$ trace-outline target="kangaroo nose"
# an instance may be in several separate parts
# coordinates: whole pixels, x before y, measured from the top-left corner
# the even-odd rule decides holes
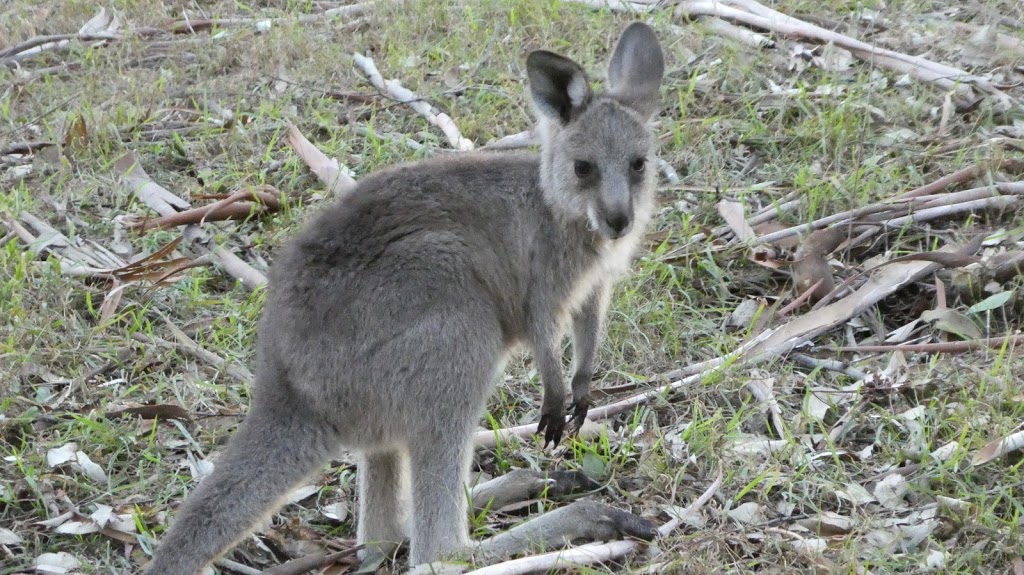
[[[620,233],[627,228],[630,222],[630,219],[628,215],[624,213],[614,213],[606,217],[606,222],[611,229],[616,233]]]

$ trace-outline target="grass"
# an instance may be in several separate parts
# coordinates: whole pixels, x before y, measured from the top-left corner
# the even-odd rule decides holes
[[[76,119],[85,120],[85,140],[25,157],[0,157],[0,214],[35,213],[81,246],[92,240],[128,257],[149,254],[176,237],[176,232],[127,233],[117,217],[150,213],[110,175],[113,161],[130,148],[154,179],[183,197],[269,183],[295,200],[272,217],[217,228],[217,240],[261,270],[274,260],[274,251],[330,196],[281,140],[290,121],[323,151],[351,167],[358,177],[395,162],[448,152],[442,134],[404,106],[382,100],[369,104],[331,97],[330,93],[372,93],[351,65],[351,52],[372,53],[385,78],[396,78],[452,116],[476,145],[531,127],[522,63],[528,50],[544,47],[569,54],[600,78],[610,46],[629,18],[551,0],[465,2],[463,8],[422,0],[375,9],[358,29],[283,18],[262,34],[249,25],[180,37],[160,49],[138,39],[92,48],[73,41],[66,50],[0,69],[0,148],[22,141],[61,141]],[[581,469],[604,482],[597,497],[657,521],[666,520],[665,506],[689,504],[724,470],[724,485],[699,520],[659,543],[660,552],[578,572],[668,572],[1007,573],[1024,557],[1024,460],[1018,452],[976,468],[969,464],[975,450],[1016,430],[1024,419],[1023,360],[1012,351],[950,355],[869,356],[856,365],[878,376],[845,436],[823,450],[807,449],[854,405],[850,377],[780,361],[756,369],[735,367],[617,418],[613,434],[553,452],[528,441],[478,453],[477,468],[492,475],[517,467]],[[987,101],[940,124],[944,93],[863,63],[827,71],[791,54],[789,40],[763,51],[721,38],[700,21],[670,30],[667,13],[653,18],[668,55],[660,154],[683,176],[684,185],[664,185],[654,232],[667,232],[615,291],[597,386],[646,383],[661,372],[721,355],[742,342],[748,331],[721,328],[742,300],[787,294],[788,278],[711,244],[665,256],[697,233],[722,224],[714,204],[732,197],[754,210],[799,190],[800,209],[782,217],[795,224],[885,198],[981,160],[1020,152],[1020,136],[992,137],[1024,121],[1020,109],[997,115]],[[189,469],[224,445],[249,404],[246,384],[173,346],[153,345],[151,335],[172,340],[161,313],[206,349],[231,362],[252,368],[255,326],[264,302],[214,267],[195,268],[174,284],[130,286],[109,318],[99,311],[110,284],[65,275],[34,246],[10,238],[0,248],[0,524],[22,540],[0,547],[0,575],[30,571],[37,555],[62,551],[78,558],[81,572],[137,573],[194,479]],[[778,0],[777,10],[822,18],[889,47],[955,64],[968,37],[948,27],[951,2]],[[343,458],[313,479],[317,493],[284,508],[272,525],[286,543],[272,554],[249,538],[232,553],[232,559],[262,568],[309,544],[354,537],[354,514],[329,519],[319,509],[354,503],[353,466]],[[76,31],[98,8],[88,1],[13,1],[0,16],[0,38],[5,46],[38,34]],[[931,241],[1001,228],[1020,238],[1021,218],[1010,212],[904,230],[864,252],[841,257],[855,269],[876,253],[918,251]],[[540,386],[528,357],[516,357],[491,401],[485,426],[533,423],[539,414]],[[143,534],[141,548],[95,533],[75,536],[41,523],[73,508],[86,517],[108,505]],[[924,283],[888,300],[846,331],[858,339],[897,328],[934,302]],[[194,10],[192,3],[143,0],[107,5],[133,27],[158,25]],[[206,3],[203,16],[256,17],[317,11],[316,2]],[[747,386],[752,379],[770,380],[788,431],[779,438]],[[47,452],[71,442],[104,470],[99,482],[68,465],[48,466]],[[184,422],[109,417],[117,409],[142,404],[182,406],[192,417]],[[998,15],[1022,18],[1013,0],[986,0],[953,16],[979,25]],[[996,335],[1019,325],[1019,302],[975,320]],[[522,514],[491,511],[473,520],[476,536],[492,534],[522,519]],[[892,470],[902,469],[901,497],[881,503],[877,484]],[[216,109],[231,110],[237,123],[227,131],[196,120],[220,115]],[[1011,56],[1002,53],[998,71],[1010,85],[1021,80]],[[847,518],[850,525],[816,533],[822,512]],[[840,330],[819,340],[822,354],[848,337]],[[884,30],[854,16],[861,10],[877,11]],[[395,134],[423,143],[421,151],[394,142]],[[113,368],[86,380],[84,376],[113,360]],[[1024,31],[1003,27],[1000,31],[1024,42]],[[965,311],[970,302],[953,298],[950,306]]]

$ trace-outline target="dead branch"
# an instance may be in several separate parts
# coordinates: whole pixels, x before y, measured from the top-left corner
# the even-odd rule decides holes
[[[163,229],[192,224],[201,225],[207,221],[244,220],[267,213],[274,213],[281,210],[280,194],[271,186],[265,186],[260,190],[251,189],[238,191],[224,199],[207,206],[194,208],[153,219],[144,218],[130,223],[137,231],[145,231],[153,229]],[[250,198],[257,201],[242,201]]]
[[[478,431],[474,441],[477,448],[495,448],[499,443],[506,443],[514,438],[524,440],[537,434],[537,423],[523,425],[495,430],[486,430]],[[605,430],[607,426],[591,422],[585,422],[583,426],[579,431],[578,436],[585,439],[599,437]]]
[[[356,185],[356,181],[347,173],[347,169],[340,165],[338,161],[325,155],[315,146],[293,125],[289,124],[285,141],[306,164],[317,177],[324,184],[333,192],[336,197],[341,197],[349,193]]]
[[[970,198],[997,198],[1024,194],[1024,182],[1010,182],[981,187],[951,194],[935,195],[936,188],[922,187],[892,199],[888,199],[877,203],[827,216],[809,223],[762,235],[752,240],[752,244],[771,243],[793,236],[824,228],[831,225],[839,225],[861,221],[886,224],[891,227],[897,227],[909,221],[922,222],[956,212],[947,206],[945,212],[938,208],[946,203],[939,198],[943,196],[957,201]],[[991,207],[1000,203],[1017,201],[1001,199],[989,203],[963,205],[955,210],[968,211],[982,207]],[[959,183],[952,178],[954,174],[944,179],[951,183]],[[928,190],[929,194],[917,193],[922,190]],[[934,211],[925,211],[935,207]],[[966,173],[966,169],[958,173]]]
[[[363,546],[354,546],[354,547],[340,551],[328,554],[320,553],[298,558],[261,571],[259,575],[298,575],[335,564],[341,559],[348,557],[352,557],[355,553],[363,548]]]
[[[629,512],[620,510],[602,503],[580,500],[564,507],[559,508],[522,523],[504,532],[475,544],[477,555],[492,558],[507,557],[528,549],[539,548],[563,547],[575,540],[607,541],[627,537],[651,540],[658,532],[652,523]]]
[[[828,30],[769,8],[753,0],[728,0],[721,2],[702,0],[691,0],[677,4],[674,13],[677,17],[690,18],[701,16],[713,16],[734,22],[782,34],[828,43],[847,50],[862,60],[933,84],[956,95],[956,101],[962,107],[970,106],[977,100],[970,87],[974,86],[997,99],[1003,109],[1009,108],[1017,101],[997,88],[988,80],[955,67],[939,63],[917,56],[913,56],[871,45],[843,34]]]
[[[561,567],[575,567],[612,560],[638,551],[643,543],[636,541],[612,541],[605,543],[593,543],[535,556],[525,557],[493,565],[472,571],[465,575],[520,575],[536,572],[546,572]],[[672,519],[656,529],[657,536],[666,537],[680,525],[683,520],[700,510],[711,499],[721,486],[723,474],[720,468],[717,477],[704,493]],[[510,531],[542,520],[556,511],[541,516]],[[518,539],[527,544],[535,539],[521,537],[526,534],[525,530],[519,534]],[[623,512],[604,506],[619,515]],[[595,512],[602,513],[602,508],[596,508]],[[555,531],[555,541],[559,536],[559,532]],[[564,535],[560,539],[568,540]],[[639,519],[634,517],[630,522]]]
[[[870,345],[834,348],[833,351],[844,353],[885,353],[899,351],[911,353],[959,353],[984,348],[998,349],[1007,346],[1013,347],[1024,340],[1024,334],[1017,334],[1001,337],[996,337],[977,340],[954,341],[946,342],[911,344],[877,345]]]
[[[462,151],[468,151],[474,148],[473,143],[462,136],[460,131],[451,117],[435,108],[416,94],[404,87],[396,79],[384,80],[372,59],[357,53],[353,55],[355,65],[380,92],[400,102],[408,105],[434,125],[441,129],[454,149]]]
[[[170,216],[179,212],[177,208],[185,209],[189,208],[189,204],[152,180],[139,163],[133,152],[128,152],[114,163],[115,173],[120,176],[126,187],[144,203],[162,216]],[[266,276],[255,269],[222,246],[216,245],[211,247],[206,244],[203,232],[198,225],[186,225],[181,234],[193,247],[212,254],[224,270],[230,275],[241,281],[246,288],[252,291],[266,284]]]
[[[573,493],[597,489],[599,485],[579,471],[539,471],[531,469],[520,468],[475,486],[471,490],[472,507],[477,511],[485,509],[500,509],[511,504],[529,500],[546,493],[549,498],[557,498]]]
[[[296,17],[287,16],[259,18],[222,18],[208,19],[204,18],[192,19],[187,18],[167,24],[163,28],[169,32],[177,34],[198,32],[218,28],[241,26],[260,25],[265,22],[270,24],[288,21],[294,21],[298,23],[306,23],[335,18],[357,18],[364,15],[376,4],[376,0],[370,0],[366,2],[336,7],[317,13],[300,15]]]
[[[176,327],[172,327],[176,342],[169,341],[155,336],[148,336],[140,332],[133,333],[133,338],[143,343],[157,345],[165,348],[178,350],[215,368],[224,372],[241,383],[250,384],[253,376],[246,368],[232,363],[197,344],[181,332]]]
[[[796,318],[772,331],[770,336],[748,350],[744,355],[744,362],[760,362],[786,353],[858,315],[885,297],[941,267],[938,263],[917,261],[903,261],[885,267],[871,277],[859,288],[843,300],[827,305],[816,312]],[[972,254],[981,246],[978,240],[957,249],[949,246],[943,250],[961,254]]]

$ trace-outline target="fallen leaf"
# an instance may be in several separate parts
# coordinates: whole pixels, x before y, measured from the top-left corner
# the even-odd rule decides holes
[[[932,549],[928,553],[925,559],[925,566],[931,569],[935,569],[944,567],[947,561],[948,555],[943,551],[936,549]]]
[[[857,505],[864,505],[876,501],[876,499],[867,489],[860,485],[853,483],[846,483],[844,488],[835,490],[836,496],[847,500]]]
[[[797,539],[789,542],[791,547],[796,551],[806,556],[819,555],[827,549],[827,541],[823,538],[807,538],[803,539]]]
[[[61,447],[47,450],[47,465],[51,468],[53,468],[73,460],[75,459],[75,453],[77,450],[77,444],[73,442],[71,442]]]
[[[736,522],[747,525],[752,524],[764,522],[764,515],[761,510],[760,505],[754,502],[748,502],[742,504],[735,508],[727,511],[727,515]]]
[[[956,335],[965,340],[982,339],[983,335],[975,323],[965,315],[951,308],[940,308],[942,309],[928,310],[921,314],[921,319],[932,323],[934,327],[943,331]]]
[[[897,473],[892,473],[884,478],[875,486],[874,495],[882,506],[888,509],[897,509],[903,507],[903,496],[907,493],[908,487],[906,480],[903,476]]]
[[[968,311],[972,313],[981,313],[993,310],[1002,307],[1011,299],[1015,292],[1015,290],[1010,290],[995,294],[971,306]]]
[[[981,465],[989,462],[1008,453],[1024,448],[1024,430],[1012,434],[1002,439],[991,442],[978,451],[972,460],[972,465]]]
[[[301,501],[311,496],[319,491],[320,487],[317,485],[307,485],[295,489],[291,492],[286,500],[289,504]]]
[[[36,558],[34,563],[36,571],[44,573],[49,573],[64,574],[80,567],[80,563],[72,554],[65,552],[59,552],[57,553],[45,553],[40,555]]]
[[[342,522],[346,520],[349,514],[349,507],[346,501],[339,501],[327,506],[321,507],[319,509],[322,515],[335,521]]]
[[[757,236],[753,229],[747,221],[744,208],[741,203],[727,200],[721,200],[716,206],[719,213],[736,236],[741,243],[749,241]]]
[[[100,531],[100,526],[94,522],[86,518],[83,518],[65,522],[58,526],[53,531],[60,534],[80,535],[94,533]]]
[[[73,442],[69,443],[59,448],[51,449],[47,451],[47,465],[52,468],[69,463],[73,469],[82,473],[94,481],[99,482],[106,482],[107,478],[103,468],[91,460],[83,451],[77,450],[77,444]]]
[[[0,545],[19,545],[23,543],[22,537],[10,529],[4,528],[0,528]]]
[[[159,419],[164,420],[172,420],[189,421],[190,417],[187,411],[178,405],[170,404],[158,404],[156,405],[146,405],[129,407],[113,411],[107,413],[106,417],[110,419],[118,419],[133,416],[140,417],[145,420]]]
[[[832,512],[823,512],[817,516],[807,518],[797,521],[797,524],[819,535],[826,536],[847,534],[854,528],[854,519]]]

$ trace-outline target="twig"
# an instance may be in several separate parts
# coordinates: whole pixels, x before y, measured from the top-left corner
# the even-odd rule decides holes
[[[220,28],[238,26],[256,25],[265,22],[275,23],[290,20],[300,23],[308,23],[323,19],[338,17],[349,18],[356,18],[363,15],[377,3],[373,0],[362,3],[342,6],[326,10],[318,13],[301,15],[296,18],[288,16],[256,18],[245,18],[185,19],[166,25],[165,29],[170,32],[178,34],[183,33],[194,33],[216,27]]]
[[[132,152],[128,152],[114,163],[115,172],[122,178],[126,187],[148,206],[162,216],[169,216],[178,212],[175,206],[185,209],[189,208],[189,204],[152,180],[143,169]],[[210,247],[205,244],[202,229],[191,223],[182,230],[182,235],[193,247],[211,253],[226,272],[242,282],[247,289],[253,291],[267,283],[267,278],[240,258],[222,246],[217,245]]]
[[[841,353],[885,353],[899,351],[915,353],[954,353],[970,351],[983,348],[1000,348],[1005,345],[1012,346],[1024,341],[1024,334],[1017,334],[1008,336],[988,338],[979,340],[974,340],[913,344],[875,345],[854,346],[833,348],[833,351]]]
[[[860,208],[849,210],[821,218],[812,222],[763,235],[752,240],[751,244],[772,243],[796,235],[824,228],[834,224],[843,224],[860,220],[872,222],[884,222],[891,227],[901,225],[911,220],[899,220],[896,224],[893,217],[883,213],[904,208],[904,213],[914,214],[916,208],[939,204],[938,196],[934,196],[935,188],[922,187],[902,195]],[[970,194],[986,195],[980,190],[988,190],[991,197],[999,197],[995,193],[1014,195],[1024,194],[1024,182],[1009,182],[968,190],[946,195],[955,198],[975,197]],[[917,211],[913,221],[918,222],[946,215],[940,210],[920,214],[926,210],[922,209]],[[951,175],[948,180],[951,184],[959,182],[954,182]],[[929,194],[916,193],[925,189]],[[996,204],[1007,200],[996,200]],[[965,206],[964,210],[975,209]]]
[[[818,368],[835,372],[842,373],[854,379],[859,380],[863,379],[869,375],[865,372],[849,366],[838,360],[812,357],[801,353],[791,353],[788,358],[801,365],[814,369]]]
[[[252,567],[224,558],[220,558],[215,562],[220,566],[226,569],[240,574],[241,575],[261,575],[261,571]]]
[[[404,87],[396,80],[384,80],[372,59],[357,53],[352,56],[356,66],[378,90],[400,102],[407,104],[430,122],[442,130],[453,148],[462,151],[468,151],[474,148],[472,142],[462,136],[458,128],[450,116],[438,110],[411,91]]]
[[[340,559],[353,555],[364,547],[362,544],[348,549],[328,554],[318,553],[294,559],[259,572],[262,575],[300,575],[307,572],[334,564]]]
[[[737,41],[743,44],[756,48],[770,48],[775,46],[775,42],[766,36],[746,28],[740,27],[719,18],[711,18],[706,21],[706,26],[711,30],[723,36]]]
[[[996,98],[1003,108],[1009,108],[1016,100],[998,89],[988,80],[955,67],[871,45],[847,36],[792,17],[767,7],[753,0],[727,0],[723,2],[703,0],[692,0],[679,3],[675,9],[675,15],[680,17],[713,16],[786,35],[812,39],[848,50],[860,59],[897,72],[908,74],[920,80],[932,83],[945,90],[955,92],[959,106],[970,106],[975,100],[970,84]]]

